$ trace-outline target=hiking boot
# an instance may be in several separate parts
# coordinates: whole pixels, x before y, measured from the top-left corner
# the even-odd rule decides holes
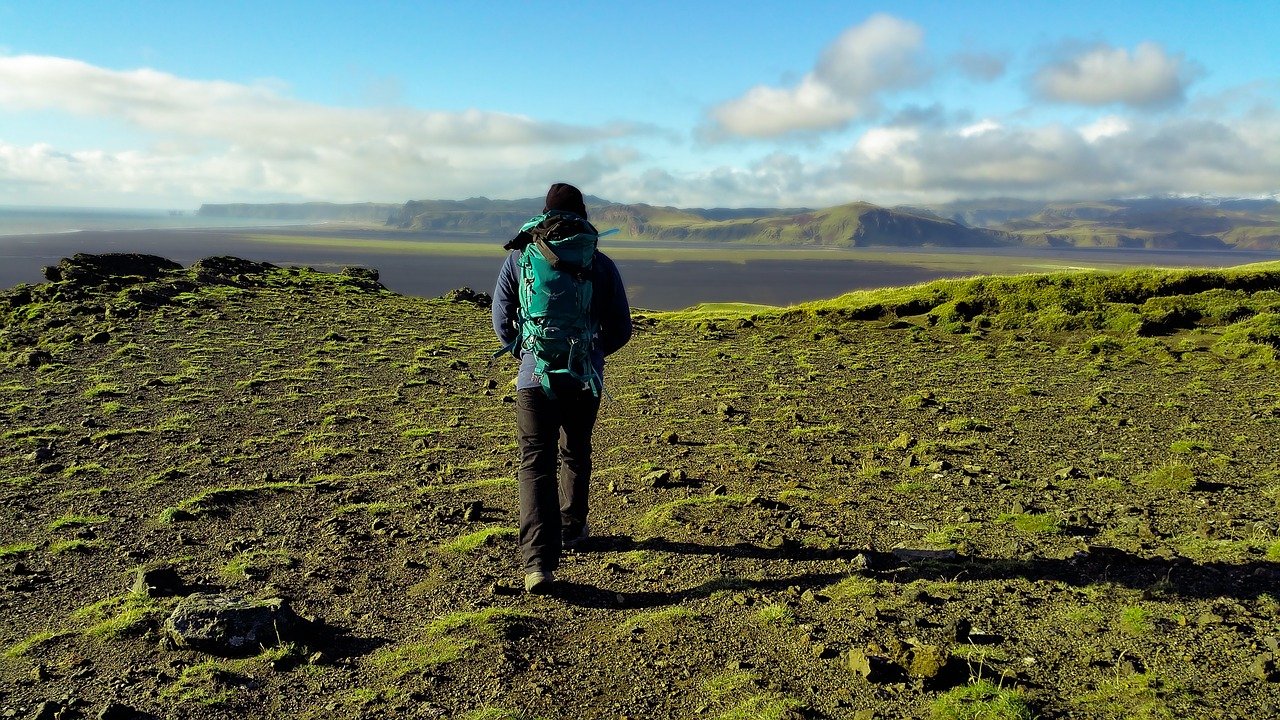
[[[567,531],[563,531],[562,542],[563,549],[574,549],[583,543],[589,536],[589,527],[585,522],[580,531],[576,534],[572,535]]]
[[[532,594],[545,594],[550,592],[555,581],[554,575],[548,571],[534,571],[526,574],[524,579],[526,592]]]

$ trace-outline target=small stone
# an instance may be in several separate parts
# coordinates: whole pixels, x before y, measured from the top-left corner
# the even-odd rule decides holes
[[[875,669],[873,665],[871,656],[863,650],[851,648],[848,653],[847,665],[850,672],[854,675],[870,681],[874,681]]]
[[[914,446],[916,442],[915,438],[906,432],[902,432],[893,440],[889,443],[889,447],[892,449],[906,450]]]
[[[1259,656],[1254,659],[1250,665],[1250,673],[1256,678],[1265,682],[1275,682],[1280,681],[1280,672],[1277,672],[1277,666],[1274,657],[1268,653]]]
[[[136,574],[132,589],[134,594],[146,597],[163,597],[180,595],[185,587],[184,582],[174,569],[170,567],[160,567],[156,568],[139,570]]]
[[[666,470],[657,470],[648,473],[641,478],[641,482],[655,488],[661,488],[666,486],[672,479],[672,474]]]
[[[104,344],[109,342],[111,337],[109,332],[104,331],[99,331],[89,336],[85,341],[91,344]]]
[[[680,440],[680,436],[674,432],[670,432],[663,436],[663,440],[668,444],[674,445],[679,444]]]
[[[50,701],[46,701],[39,704],[31,717],[31,720],[57,720],[63,713],[64,707],[58,703]]]
[[[909,662],[906,669],[911,677],[928,680],[936,677],[943,671],[949,659],[937,645],[918,645],[911,650]]]
[[[811,653],[815,658],[822,659],[828,659],[836,656],[837,652],[824,643],[815,643],[810,646]]]
[[[937,460],[926,466],[926,470],[930,472],[944,472],[952,468],[953,466],[948,460]]]
[[[463,514],[464,521],[471,522],[477,521],[481,518],[483,507],[482,501],[474,501],[466,503]]]
[[[51,676],[47,668],[42,664],[37,664],[33,669],[31,675],[32,679],[37,682],[44,682],[50,679]]]
[[[143,716],[138,711],[131,707],[117,703],[110,703],[101,710],[96,716],[97,720],[130,720]]]
[[[714,496],[723,496],[727,494],[727,488],[723,485],[717,485],[710,490],[710,494]]]

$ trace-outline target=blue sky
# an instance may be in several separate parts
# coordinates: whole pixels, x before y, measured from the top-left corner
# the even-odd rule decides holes
[[[871,3],[343,3],[58,3],[18,1],[0,5],[0,204],[191,207],[201,202],[311,200],[398,202],[416,198],[527,197],[562,179],[611,200],[687,206],[828,205],[859,200],[888,204],[999,196],[1064,199],[1163,194],[1272,195],[1280,191],[1280,13],[1275,2]]]

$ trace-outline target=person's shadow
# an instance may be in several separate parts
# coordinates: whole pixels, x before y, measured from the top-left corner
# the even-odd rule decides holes
[[[645,551],[686,555],[713,555],[731,559],[814,561],[863,558],[866,576],[902,583],[945,576],[959,583],[993,579],[1023,578],[1032,581],[1054,581],[1080,587],[1105,582],[1143,590],[1158,588],[1162,594],[1172,597],[1205,599],[1216,598],[1250,599],[1276,591],[1280,575],[1280,563],[1260,559],[1243,563],[1199,562],[1180,557],[1167,559],[1139,556],[1123,550],[1097,546],[1068,559],[1020,559],[968,556],[921,558],[902,557],[894,553],[852,548],[822,549],[786,546],[776,549],[741,543],[725,546],[674,541],[659,537],[638,540],[628,536],[595,536],[583,542],[577,553]],[[565,603],[582,607],[624,609],[662,607],[728,590],[778,591],[797,586],[804,590],[820,589],[848,577],[852,571],[806,573],[762,580],[714,578],[693,587],[671,590],[618,591],[583,583],[560,582],[551,594]]]

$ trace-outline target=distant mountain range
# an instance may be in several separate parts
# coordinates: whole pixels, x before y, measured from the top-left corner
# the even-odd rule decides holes
[[[1006,246],[1280,250],[1280,203],[1272,199],[1239,199],[1169,198],[1074,202],[1040,202],[1010,199],[963,201],[936,205],[885,207],[859,202],[821,209],[795,208],[702,209],[614,203],[591,195],[587,199],[590,218],[600,229],[619,227],[627,238],[670,241],[844,247],[883,246],[991,247]],[[330,203],[202,205],[199,216],[369,222],[406,230],[464,232],[496,237],[505,237],[542,209],[543,199],[496,200],[475,198],[460,201],[428,200],[399,204],[334,204]]]

